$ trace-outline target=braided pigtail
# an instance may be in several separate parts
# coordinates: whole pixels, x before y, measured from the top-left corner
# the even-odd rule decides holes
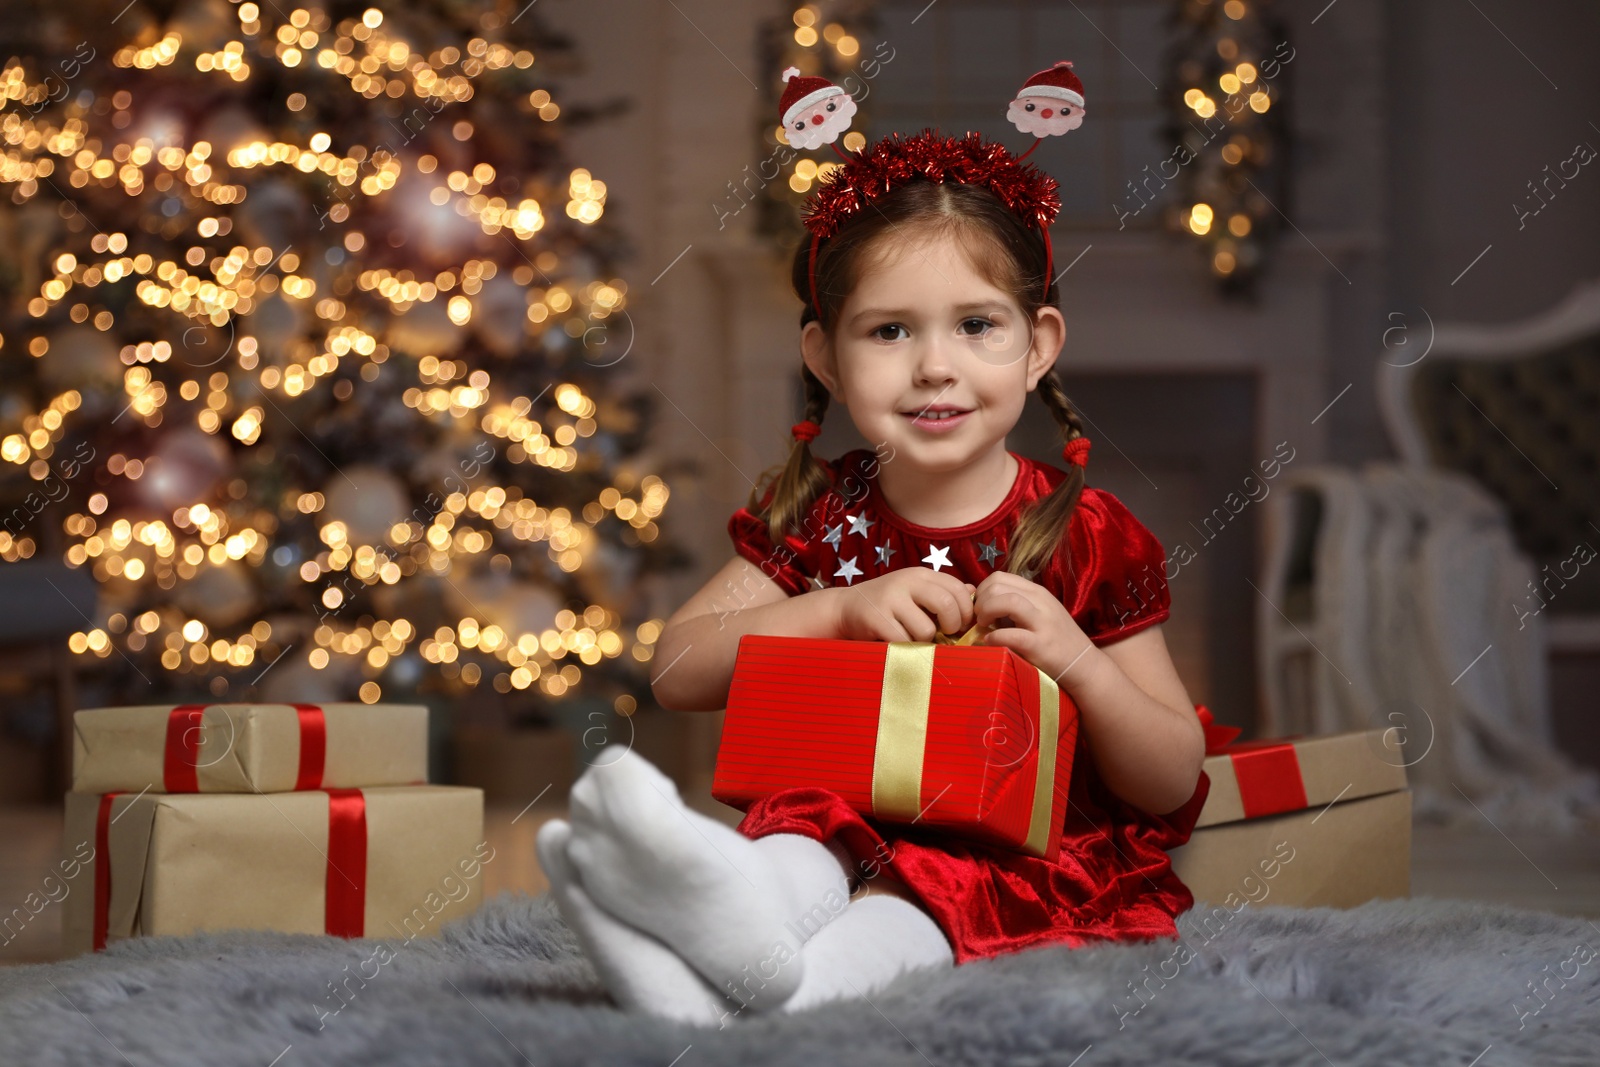
[[[800,530],[801,521],[814,501],[830,487],[831,482],[823,466],[811,453],[810,442],[820,432],[821,422],[830,400],[828,389],[807,367],[802,366],[805,419],[793,427],[794,442],[786,462],[778,471],[773,487],[771,502],[764,514],[757,509],[769,479],[764,477],[761,485],[752,490],[748,506],[766,521],[771,539],[777,545],[788,532]]]
[[[1070,520],[1085,484],[1085,466],[1090,441],[1084,434],[1081,418],[1067,395],[1055,370],[1051,369],[1039,380],[1036,390],[1060,428],[1064,443],[1063,456],[1066,461],[1067,475],[1050,494],[1036,501],[1025,511],[1011,540],[1007,570],[1031,580],[1048,562],[1067,534]]]

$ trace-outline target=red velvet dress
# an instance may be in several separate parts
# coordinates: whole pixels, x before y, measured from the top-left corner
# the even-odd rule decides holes
[[[1191,799],[1172,813],[1153,815],[1122,801],[1102,782],[1089,751],[1087,734],[1079,734],[1058,861],[959,839],[936,829],[881,822],[850,809],[836,793],[816,787],[786,789],[751,803],[737,829],[752,839],[782,831],[825,841],[837,837],[856,861],[855,875],[869,880],[885,872],[907,885],[949,938],[957,964],[1050,943],[1070,944],[1177,937],[1175,918],[1193,905],[1193,895],[1173,871],[1166,851],[1188,841],[1210,785],[1202,771]],[[816,501],[801,528],[774,546],[764,523],[747,507],[734,512],[728,527],[736,549],[792,595],[829,585],[849,585],[906,566],[930,566],[975,585],[994,570],[1004,570],[1007,546],[1019,508],[1051,491],[1067,472],[1013,452],[1020,469],[1007,497],[989,516],[964,526],[936,530],[908,522],[890,511],[878,491],[876,454],[862,448],[825,463],[834,485]],[[1059,598],[1092,641],[1102,646],[1164,620],[1170,615],[1164,552],[1155,537],[1110,493],[1086,486],[1070,523],[1067,544],[1036,579]]]

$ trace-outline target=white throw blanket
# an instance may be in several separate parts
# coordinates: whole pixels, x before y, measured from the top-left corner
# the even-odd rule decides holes
[[[1299,472],[1297,487],[1315,492],[1324,503],[1316,548],[1313,639],[1328,659],[1314,663],[1311,726],[1317,732],[1387,728],[1396,759],[1406,762],[1418,818],[1450,822],[1490,822],[1504,831],[1520,828],[1562,833],[1593,832],[1600,823],[1600,773],[1576,765],[1555,748],[1549,711],[1547,649],[1541,616],[1518,617],[1536,569],[1514,543],[1501,506],[1472,480],[1451,472],[1375,464],[1357,472],[1324,467]]]

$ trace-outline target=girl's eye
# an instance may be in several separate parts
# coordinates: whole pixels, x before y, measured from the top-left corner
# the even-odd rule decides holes
[[[883,341],[890,341],[899,340],[900,338],[883,336],[884,331],[904,330],[904,327],[897,324],[887,324],[877,328],[872,332],[872,336],[876,339]]]
[[[969,318],[960,325],[967,336],[979,336],[994,326],[986,319],[978,318]],[[975,331],[966,329],[975,324],[979,328]]]

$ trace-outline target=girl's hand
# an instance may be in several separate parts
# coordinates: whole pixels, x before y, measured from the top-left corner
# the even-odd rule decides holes
[[[975,588],[953,576],[923,566],[900,568],[852,587],[836,589],[840,596],[840,638],[866,640],[932,642],[937,632],[959,635],[971,626],[974,619],[973,597]]]
[[[1041,585],[1010,572],[996,571],[988,575],[977,588],[975,604],[976,620],[984,628],[982,644],[1008,648],[1062,685],[1062,676],[1094,646],[1063,604]]]

